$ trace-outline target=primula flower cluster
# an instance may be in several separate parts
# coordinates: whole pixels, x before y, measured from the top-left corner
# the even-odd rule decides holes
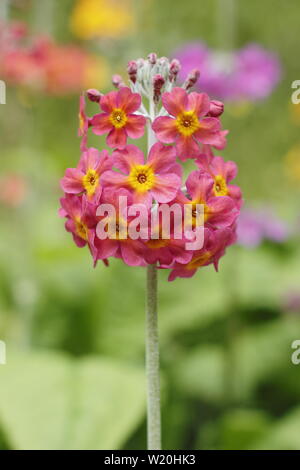
[[[50,38],[41,35],[31,36],[24,24],[14,23],[10,24],[0,24],[0,76],[8,83],[16,86],[20,86],[54,95],[60,95],[77,93],[86,88],[96,81],[102,85],[106,83],[108,75],[108,66],[104,60],[88,53],[78,46],[70,45],[59,45]]]
[[[96,89],[90,89],[80,99],[79,122],[79,135],[81,139],[81,158],[76,168],[68,168],[60,183],[65,195],[61,200],[60,215],[66,219],[66,230],[71,233],[77,246],[88,246],[95,264],[100,260],[107,264],[110,257],[120,258],[129,266],[146,266],[153,263],[159,269],[170,269],[169,281],[178,277],[192,277],[200,267],[213,264],[216,268],[227,247],[236,241],[236,224],[242,203],[241,190],[231,182],[236,177],[237,169],[235,163],[214,155],[214,149],[222,150],[225,146],[227,131],[222,129],[221,118],[224,108],[223,103],[211,100],[207,94],[191,91],[200,75],[196,69],[189,73],[182,87],[175,86],[180,67],[179,61],[159,58],[153,52],[145,59],[128,62],[128,87],[120,76],[114,76],[112,81],[117,89],[104,95]],[[88,132],[105,136],[108,149],[89,148],[88,141]],[[143,152],[136,144],[136,140],[142,138],[146,132],[148,136],[148,152]],[[183,176],[183,162],[189,159],[193,162],[194,168],[185,180]],[[194,239],[201,228],[204,242],[199,246],[192,248],[188,242]],[[169,227],[162,222],[160,210],[166,207],[170,208]],[[86,109],[86,97],[99,111],[89,118]],[[134,224],[139,226],[139,237],[132,236],[131,229]],[[178,220],[186,228],[179,237],[177,232]],[[179,219],[175,217],[171,210],[175,206],[181,210]],[[133,208],[142,207],[138,223]],[[99,237],[99,226],[105,227],[106,237]],[[114,207],[113,216],[107,211],[105,207]],[[115,230],[111,230],[110,220],[112,216]],[[126,206],[120,205],[120,200],[126,198]],[[203,212],[199,218],[199,206]]]

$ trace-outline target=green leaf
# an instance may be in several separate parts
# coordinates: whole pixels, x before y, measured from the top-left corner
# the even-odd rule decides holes
[[[300,446],[300,435],[299,431],[300,413],[300,407],[297,407],[282,418],[276,423],[272,425],[272,427],[265,437],[261,439],[255,443],[252,448],[260,450],[299,450]]]
[[[118,362],[95,357],[74,360],[66,355],[43,352],[16,354],[8,352],[7,364],[0,367],[0,422],[5,434],[14,449],[116,449],[121,447],[135,429],[143,417],[145,409],[144,396],[144,375],[140,370]]]

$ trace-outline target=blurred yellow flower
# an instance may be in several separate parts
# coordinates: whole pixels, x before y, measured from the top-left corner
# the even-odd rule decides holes
[[[89,88],[100,88],[98,89],[104,88],[110,83],[111,75],[108,64],[105,59],[100,57],[90,56],[85,68],[84,73],[84,88],[88,89]]]
[[[107,38],[118,38],[129,34],[134,28],[134,18],[132,0],[78,0],[73,10],[70,21],[71,30],[76,36],[82,39]]]
[[[292,147],[285,156],[284,158],[284,162],[286,174],[289,179],[295,183],[295,182],[299,183],[300,181],[300,145],[295,145],[297,146]]]

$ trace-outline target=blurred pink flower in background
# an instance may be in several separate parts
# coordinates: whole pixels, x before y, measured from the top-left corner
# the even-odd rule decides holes
[[[271,209],[266,207],[256,210],[247,208],[241,211],[238,221],[237,230],[238,244],[248,247],[256,247],[261,244],[265,240],[269,240],[276,243],[281,243],[286,241],[290,234],[289,225],[275,215]]]
[[[106,61],[100,57],[89,53],[79,46],[70,44],[64,45],[59,45],[52,39],[41,34],[33,36],[28,33],[26,25],[17,23],[0,24],[0,76],[9,84],[28,87],[28,88],[55,95],[60,95],[76,93],[88,87],[95,82],[105,85],[108,75],[108,67]]]
[[[7,207],[12,207],[12,208],[20,206],[24,200],[26,196],[27,192],[27,185],[25,180],[22,176],[15,174],[8,174],[0,177],[0,205],[3,205]]]
[[[278,83],[281,77],[281,66],[278,58],[274,53],[267,50],[256,44],[248,44],[243,48],[230,52],[220,51],[211,49],[201,42],[193,42],[186,45],[174,52],[174,56],[178,58],[182,67],[178,77],[183,81],[187,73],[192,69],[196,68],[200,70],[200,78],[197,84],[198,90],[203,91],[207,93],[214,98],[230,101],[254,101],[264,99],[270,95]]]

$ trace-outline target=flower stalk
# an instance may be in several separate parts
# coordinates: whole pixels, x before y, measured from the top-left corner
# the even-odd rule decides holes
[[[157,270],[156,265],[149,265],[147,268],[147,285],[146,308],[146,365],[147,387],[147,438],[148,450],[161,450],[161,422],[160,399],[160,380],[159,357],[159,344],[158,329],[157,306]]]

